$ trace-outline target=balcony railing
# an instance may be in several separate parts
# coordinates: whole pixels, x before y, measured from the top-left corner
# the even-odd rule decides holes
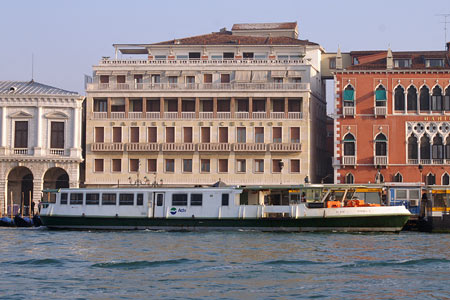
[[[167,119],[178,119],[178,112],[164,112],[164,118]]]
[[[238,119],[248,119],[249,117],[249,112],[235,112],[235,118]]]
[[[417,159],[408,159],[407,163],[410,164],[418,165],[419,164],[419,160]]]
[[[111,119],[125,119],[125,112],[111,112]]]
[[[271,144],[270,145],[269,150],[273,152],[300,152],[301,150],[301,143],[273,143]]]
[[[128,118],[131,119],[142,119],[143,117],[143,113],[141,112],[128,112]]]
[[[255,119],[266,119],[267,117],[267,112],[263,111],[265,112],[252,112],[252,118]]]
[[[343,116],[353,116],[351,117],[355,116],[355,107],[351,106],[344,106],[343,109]]]
[[[213,112],[199,112],[199,118],[202,119],[213,119]]]
[[[420,159],[420,164],[425,165],[430,165],[432,164],[432,160],[430,159]]]
[[[65,150],[63,149],[49,149],[49,154],[53,156],[64,156],[65,154]]]
[[[202,143],[198,144],[198,151],[231,151],[232,147],[231,148],[231,144],[227,143]]]
[[[112,83],[106,84],[96,83],[88,84],[87,89],[88,91],[103,90],[148,90],[163,91],[186,90],[212,90],[216,91],[231,90],[240,90],[244,91],[253,90],[310,90],[310,83],[275,83],[271,82],[263,83],[190,83],[189,84],[183,83],[159,83],[155,84],[147,83],[139,85],[139,89],[135,84],[122,84]]]
[[[93,143],[91,146],[91,151],[100,151],[109,152],[120,151],[124,151],[124,144],[122,143]]]
[[[288,112],[288,119],[302,119],[303,117],[303,116],[302,112]]]
[[[285,117],[285,113],[283,112],[271,112],[270,115],[271,118],[274,119],[284,119]]]
[[[356,157],[354,156],[343,156],[342,164],[345,165],[353,166],[356,165]]]
[[[202,60],[198,59],[194,60],[193,59],[173,60],[158,60],[136,59],[103,59],[98,63],[101,65],[256,65],[267,64],[274,65],[303,64],[305,63],[303,59],[290,59],[286,60],[274,59],[241,59],[243,60],[235,59],[214,59]]]
[[[195,151],[195,144],[191,143],[163,143],[162,146],[162,151]]]
[[[220,119],[231,119],[231,112],[217,112],[217,118]]]
[[[266,151],[267,149],[267,144],[261,143],[237,143],[235,144],[234,145],[234,151],[250,151],[252,152],[257,151],[255,152]]]
[[[96,119],[106,119],[108,118],[107,113],[108,112],[93,112],[93,118]]]
[[[388,157],[386,156],[375,156],[374,159],[374,165],[377,165],[384,166],[388,165]]]
[[[13,151],[15,155],[29,155],[29,153],[28,148],[14,148]]]
[[[127,151],[132,152],[152,152],[159,151],[159,144],[157,143],[131,143],[127,144]]]
[[[196,113],[194,112],[182,112],[181,115],[182,119],[195,119],[196,117]]]
[[[146,118],[149,119],[160,119],[161,113],[159,112],[146,112],[145,115]]]
[[[386,116],[387,112],[387,107],[383,106],[379,106],[381,107],[375,107],[375,116]]]

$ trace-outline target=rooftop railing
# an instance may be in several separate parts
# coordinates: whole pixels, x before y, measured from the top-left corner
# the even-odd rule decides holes
[[[171,60],[158,60],[136,59],[102,59],[99,63],[99,65],[250,65],[267,64],[276,65],[299,64],[306,64],[303,59],[289,59],[285,60],[281,59],[225,59],[217,60],[213,59],[203,60],[193,59]]]

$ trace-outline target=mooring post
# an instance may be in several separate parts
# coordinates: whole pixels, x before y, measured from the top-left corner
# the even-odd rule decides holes
[[[10,205],[10,214],[12,220],[13,218],[13,193],[11,190]]]
[[[21,205],[21,217],[23,218],[24,203],[24,192],[22,192]]]
[[[30,189],[29,194],[29,216],[31,220],[32,216],[33,214],[34,216],[34,211],[32,211],[32,200],[33,202],[32,197],[32,192]]]

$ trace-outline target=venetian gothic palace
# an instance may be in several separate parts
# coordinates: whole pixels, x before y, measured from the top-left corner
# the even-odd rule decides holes
[[[189,186],[208,185],[218,181],[233,185],[289,186],[306,182],[365,183],[372,182],[419,182],[448,185],[450,173],[450,91],[449,43],[445,51],[413,51],[397,52],[388,50],[327,53],[319,44],[303,38],[296,22],[281,23],[234,24],[230,30],[224,28],[212,33],[147,44],[115,44],[113,57],[103,56],[93,68],[93,83],[87,84],[86,98],[76,93],[34,82],[0,81],[1,132],[0,145],[0,208],[3,214],[41,200],[43,189],[66,187],[120,187],[141,185],[156,186]],[[335,112],[331,117],[326,114],[325,82],[332,79],[335,84]]]

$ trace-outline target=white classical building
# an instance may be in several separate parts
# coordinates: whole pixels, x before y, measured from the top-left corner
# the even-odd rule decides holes
[[[9,206],[14,205],[16,212],[22,205],[29,206],[30,195],[34,203],[40,202],[43,188],[79,187],[79,166],[82,161],[81,136],[82,124],[82,107],[83,97],[77,93],[63,90],[32,81],[25,82],[11,81],[0,81],[1,136],[0,141],[0,199],[1,213],[6,214]]]

